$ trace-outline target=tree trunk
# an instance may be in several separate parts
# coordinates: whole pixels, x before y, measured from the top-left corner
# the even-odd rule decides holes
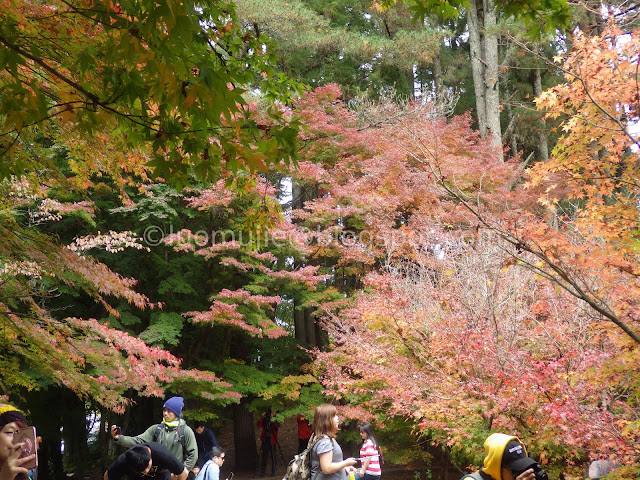
[[[411,68],[410,70],[406,72],[407,79],[409,90],[409,97],[411,101],[415,100],[416,96],[416,74],[417,70],[414,71],[414,68]]]
[[[252,414],[248,409],[246,404],[250,401],[244,396],[239,405],[234,405],[233,410],[234,421],[233,426],[234,433],[235,467],[236,471],[244,471],[255,472],[258,464],[258,453],[256,447],[256,442],[255,427]]]
[[[439,55],[436,55],[433,66],[434,91],[436,110],[439,114],[446,115],[449,113],[447,94],[444,84],[443,76],[442,65]]]
[[[483,37],[484,41],[485,81],[484,86],[486,90],[485,103],[487,127],[487,133],[495,146],[502,150],[500,116],[499,71],[498,44],[498,36],[496,31],[497,17],[495,6],[493,0],[485,0],[484,5],[484,33]]]
[[[482,18],[478,13],[478,9],[482,7],[482,0],[478,6],[476,0],[470,0],[468,15],[469,38],[472,76],[476,103],[476,113],[478,120],[478,128],[481,136],[485,136],[487,132],[486,107],[486,94],[484,86],[484,78],[483,53],[481,33],[481,23]]]
[[[61,447],[62,442],[61,433],[61,428],[66,420],[66,410],[60,407],[65,405],[65,388],[53,386],[34,392],[30,392],[27,396],[27,403],[30,407],[32,423],[37,426],[37,435],[43,438],[38,451],[39,462],[38,473],[38,480],[48,480],[61,479],[66,477],[64,469]],[[51,408],[52,404],[57,408]]]
[[[87,434],[86,411],[84,403],[71,391],[67,390],[63,394],[64,402],[64,409],[62,410],[65,416],[63,425],[62,436],[65,448],[64,454],[66,465],[76,474],[78,478],[83,478],[88,466],[86,463],[89,457],[87,443]]]
[[[310,308],[304,308],[300,307],[300,299],[294,299],[294,316],[295,338],[300,341],[305,343],[310,346],[319,346],[318,337],[316,334],[315,321]]]
[[[294,320],[295,338],[312,346],[319,346],[320,337],[317,333],[316,324],[311,309],[300,307],[301,303],[300,298],[294,298],[294,313],[293,311]],[[292,178],[292,196],[291,209],[302,209],[307,201],[311,200],[317,197],[317,189],[299,184]]]
[[[509,102],[508,101],[506,105],[507,115],[509,119],[509,123],[503,134],[502,141],[503,144],[509,142],[511,146],[511,157],[518,155],[518,149],[517,136],[515,130],[515,124],[516,118]],[[509,96],[508,92],[506,92],[507,99]]]
[[[497,16],[493,0],[470,0],[468,20],[471,63],[479,130],[481,136],[488,136],[499,151],[502,158],[502,151],[500,117],[499,69],[498,54],[498,36],[496,30]]]
[[[110,419],[110,412],[104,407],[100,407],[100,429],[98,433],[98,446],[100,454],[100,470],[105,472],[110,464],[109,447],[111,438],[110,431],[111,422]]]

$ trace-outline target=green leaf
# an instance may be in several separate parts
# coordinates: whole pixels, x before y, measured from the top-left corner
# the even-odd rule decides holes
[[[177,273],[175,273],[164,280],[160,282],[157,288],[158,293],[162,295],[173,294],[183,294],[187,295],[196,294],[196,292],[188,281],[181,275]]]
[[[151,323],[149,327],[138,336],[148,344],[153,346],[164,347],[168,345],[174,346],[178,344],[180,340],[180,336],[184,323],[184,319],[180,314],[169,312],[156,312],[151,315]]]

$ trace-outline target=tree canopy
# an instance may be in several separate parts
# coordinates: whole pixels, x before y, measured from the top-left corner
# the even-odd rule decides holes
[[[286,100],[297,91],[297,87],[273,70],[270,51],[256,35],[239,27],[232,3],[213,1],[164,2],[126,1],[63,1],[47,2],[11,0],[2,11],[0,38],[0,67],[2,71],[2,156],[11,160],[3,162],[1,178],[38,170],[28,148],[37,132],[48,136],[54,125],[72,126],[73,130],[87,137],[105,133],[117,140],[119,147],[129,150],[143,146],[154,175],[184,185],[192,174],[203,180],[215,179],[225,170],[266,168],[270,164],[288,163],[295,154],[295,124],[284,118],[281,109],[271,108],[268,125],[255,118],[244,94],[256,79],[268,98]],[[269,138],[261,134],[262,130],[270,130]]]
[[[284,416],[304,412],[329,397],[347,418],[371,421],[401,436],[411,430],[420,440],[445,450],[457,466],[480,461],[482,439],[495,430],[517,434],[549,473],[577,479],[588,460],[606,456],[622,464],[616,478],[633,478],[638,468],[639,355],[637,73],[639,48],[633,11],[616,4],[570,10],[564,1],[534,2],[477,2],[315,1],[275,2],[58,0],[49,2],[11,0],[0,14],[0,350],[0,389],[28,409],[31,390],[72,393],[73,418],[86,442],[85,416],[95,408],[103,423],[117,419],[132,428],[145,422],[153,399],[174,391],[187,397],[189,419],[234,420],[236,448],[246,451],[246,469],[255,459],[252,413],[273,405]],[[494,136],[486,136],[474,97],[493,89]],[[57,418],[42,427],[47,436],[60,438]],[[427,457],[419,442],[411,441],[411,457]],[[495,47],[495,57],[477,57],[482,45]],[[69,449],[79,465],[91,457]],[[472,72],[479,59],[492,67]],[[536,41],[522,35],[530,27]]]

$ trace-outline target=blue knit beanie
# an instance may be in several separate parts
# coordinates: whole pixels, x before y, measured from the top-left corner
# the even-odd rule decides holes
[[[172,397],[167,400],[164,405],[162,409],[167,409],[171,411],[179,418],[180,418],[182,410],[184,406],[184,402],[183,397],[175,396],[177,397]]]

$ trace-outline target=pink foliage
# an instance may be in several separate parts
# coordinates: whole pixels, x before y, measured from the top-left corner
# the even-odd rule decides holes
[[[255,295],[245,290],[240,289],[235,291],[231,291],[227,289],[222,289],[220,293],[216,296],[220,298],[234,299],[244,303],[250,303],[259,306],[266,306],[272,309],[269,304],[273,303],[277,304],[281,302],[281,296],[269,296]]]
[[[200,210],[205,210],[214,207],[228,207],[233,199],[235,195],[233,191],[227,188],[225,180],[218,180],[213,188],[210,188],[197,191],[197,196],[185,197],[188,205],[192,208],[196,208]]]
[[[119,232],[110,231],[104,234],[100,232],[96,235],[89,235],[82,237],[77,237],[66,247],[75,252],[81,252],[93,249],[103,249],[111,253],[116,253],[122,251],[126,248],[133,248],[133,249],[150,251],[150,249],[141,244],[142,239],[138,237],[131,231]]]
[[[92,216],[94,212],[94,206],[92,202],[86,201],[71,203],[63,203],[51,198],[44,198],[35,210],[30,211],[30,216],[33,222],[38,223],[48,221],[59,221],[66,214],[82,211]]]
[[[556,289],[530,270],[520,269],[501,238],[487,230],[449,191],[457,192],[494,225],[510,227],[551,254],[575,255],[578,243],[568,235],[564,240],[550,236],[547,218],[535,221],[541,210],[536,201],[540,190],[516,188],[523,171],[515,162],[503,162],[488,143],[472,130],[470,115],[430,120],[421,107],[396,112],[395,120],[379,128],[356,128],[353,116],[342,106],[337,89],[328,87],[308,96],[298,105],[312,124],[302,140],[310,142],[296,179],[315,188],[318,195],[292,214],[294,219],[316,238],[309,249],[319,258],[335,260],[335,265],[364,278],[365,287],[351,302],[347,299],[316,305],[325,311],[323,322],[336,349],[316,352],[317,364],[322,365],[325,391],[348,404],[355,393],[359,404],[352,414],[361,417],[360,407],[386,415],[401,415],[438,441],[463,448],[470,431],[498,429],[519,433],[536,451],[549,456],[560,442],[568,448],[567,459],[585,449],[605,452],[632,451],[634,441],[624,440],[625,404],[603,384],[606,371],[623,371],[615,356],[618,341],[611,327],[590,316],[577,299]],[[621,283],[607,295],[619,296],[621,305],[629,287]],[[538,259],[524,256],[525,260],[535,266]],[[603,402],[616,407],[602,409]],[[583,270],[594,272],[592,264]]]

